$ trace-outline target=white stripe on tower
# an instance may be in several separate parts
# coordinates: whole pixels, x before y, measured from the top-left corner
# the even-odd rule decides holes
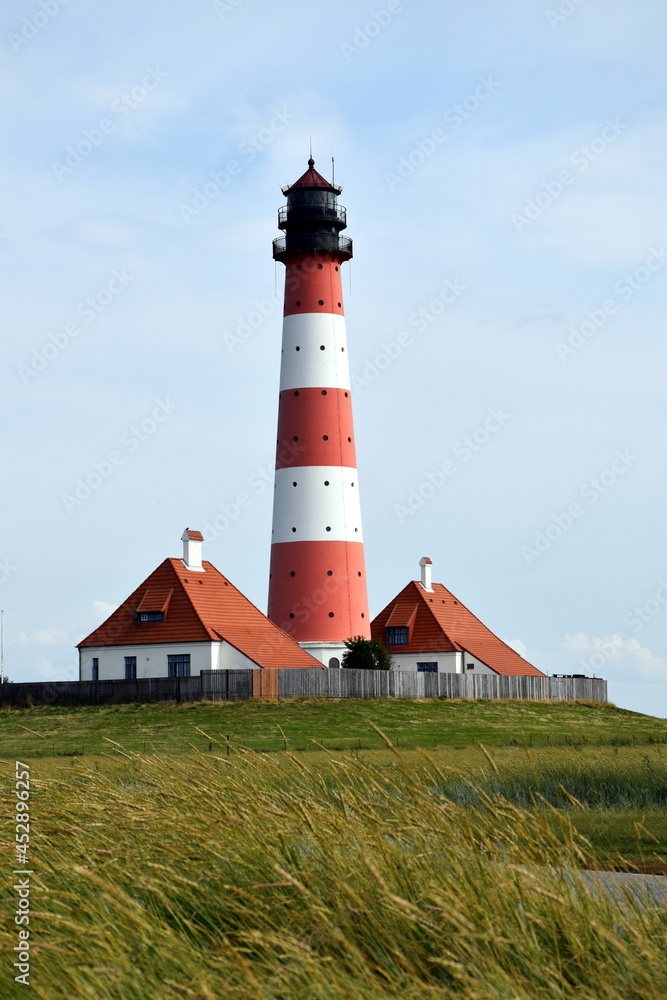
[[[268,616],[302,643],[340,643],[354,635],[370,636],[358,485],[340,265],[352,256],[351,241],[339,235],[346,224],[345,210],[336,204],[339,190],[317,173],[311,158],[308,171],[292,186],[283,190],[289,201],[278,217],[286,236],[274,242],[274,257],[286,264],[285,300]]]

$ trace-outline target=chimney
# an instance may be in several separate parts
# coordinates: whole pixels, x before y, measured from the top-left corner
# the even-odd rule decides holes
[[[425,591],[429,592],[433,592],[431,575],[432,571],[432,560],[427,557],[423,557],[420,561],[421,573],[421,584]]]
[[[183,561],[187,569],[192,571],[205,572],[202,563],[202,549],[203,537],[202,532],[186,529],[182,535],[183,547]]]

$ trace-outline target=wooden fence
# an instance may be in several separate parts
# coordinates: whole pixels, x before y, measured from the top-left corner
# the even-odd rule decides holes
[[[340,698],[368,698],[385,697],[415,699],[434,697],[488,699],[577,700],[607,701],[607,682],[600,678],[560,677],[516,677],[399,671],[347,670],[298,668],[270,670],[229,670],[207,671],[193,677],[119,680],[16,683],[0,685],[0,706],[77,705],[163,701],[238,700],[254,697],[276,698],[311,697]]]
[[[337,670],[279,669],[279,698],[302,697],[348,698],[385,697],[413,699],[433,697],[486,699],[571,700],[582,699],[607,702],[607,682],[600,678],[519,676],[477,675],[404,671],[398,670],[385,671],[341,669]]]
[[[81,705],[119,703],[136,703],[160,701],[240,700],[252,697],[252,675],[256,672],[249,670],[211,670],[192,677],[168,678],[164,677],[132,680],[73,681],[57,682],[14,683],[0,685],[0,706],[53,705]]]

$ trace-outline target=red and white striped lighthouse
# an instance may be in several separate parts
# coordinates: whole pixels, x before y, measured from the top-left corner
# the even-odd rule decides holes
[[[346,210],[336,202],[341,190],[316,172],[312,156],[306,172],[292,185],[283,189],[288,204],[279,211],[279,227],[285,235],[273,241],[273,257],[286,265],[285,293],[268,616],[327,666],[339,666],[345,640],[356,635],[370,636],[366,581],[340,265],[352,257],[352,240],[339,234],[346,226]]]

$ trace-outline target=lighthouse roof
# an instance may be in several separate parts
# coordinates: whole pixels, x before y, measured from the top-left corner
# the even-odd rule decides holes
[[[284,195],[302,189],[321,189],[331,191],[337,194],[341,194],[342,188],[335,186],[324,178],[319,172],[314,169],[314,160],[311,155],[308,161],[308,169],[295,183],[282,189]]]

